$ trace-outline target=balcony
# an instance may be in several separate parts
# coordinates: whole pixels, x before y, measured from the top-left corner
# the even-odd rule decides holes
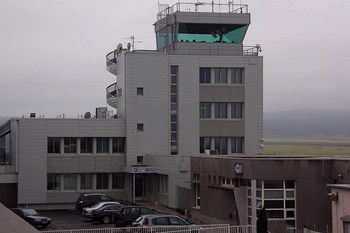
[[[106,70],[111,73],[115,75],[117,75],[117,66],[116,55],[116,51],[113,51],[109,53],[106,56]]]
[[[258,44],[255,46],[244,46],[243,49],[243,55],[246,56],[259,56],[259,52],[262,52],[261,46]]]
[[[107,104],[114,108],[117,108],[118,104],[118,91],[117,84],[116,82],[110,85],[106,88],[106,100]]]

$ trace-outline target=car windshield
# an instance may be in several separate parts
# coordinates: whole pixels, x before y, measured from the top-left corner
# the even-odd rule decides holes
[[[37,211],[33,209],[24,209],[22,210],[24,214],[25,215],[27,216],[32,215],[39,215]]]

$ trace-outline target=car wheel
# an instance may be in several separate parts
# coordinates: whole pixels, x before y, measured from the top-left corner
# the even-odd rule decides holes
[[[41,225],[42,229],[45,229],[48,225],[49,224],[45,224]]]
[[[107,224],[111,222],[111,220],[109,216],[105,216],[102,218],[102,222],[105,224]]]

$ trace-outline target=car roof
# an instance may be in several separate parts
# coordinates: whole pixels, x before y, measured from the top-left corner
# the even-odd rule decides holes
[[[181,218],[180,216],[171,214],[148,214],[146,215],[141,215],[144,217],[150,218],[165,217],[177,217]]]
[[[107,196],[109,195],[98,193],[87,193],[85,194],[81,194],[81,196],[85,196],[96,195],[103,196]]]

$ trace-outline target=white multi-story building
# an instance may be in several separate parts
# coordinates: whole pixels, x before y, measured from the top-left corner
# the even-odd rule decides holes
[[[116,82],[107,87],[107,103],[116,109],[117,116],[107,118],[103,109],[98,109],[94,118],[73,119],[22,118],[12,119],[3,125],[0,130],[1,165],[0,186],[2,195],[16,196],[15,204],[53,207],[71,205],[81,193],[94,192],[102,192],[112,196],[134,202],[138,200],[152,201],[174,208],[188,208],[190,189],[190,156],[212,154],[232,156],[241,155],[256,155],[262,152],[261,148],[263,104],[263,58],[258,55],[260,46],[244,47],[243,41],[250,22],[250,16],[246,5],[220,4],[190,4],[178,3],[170,7],[166,6],[159,12],[155,28],[157,43],[157,50],[134,50],[120,46],[106,56],[107,70],[116,76]]]

